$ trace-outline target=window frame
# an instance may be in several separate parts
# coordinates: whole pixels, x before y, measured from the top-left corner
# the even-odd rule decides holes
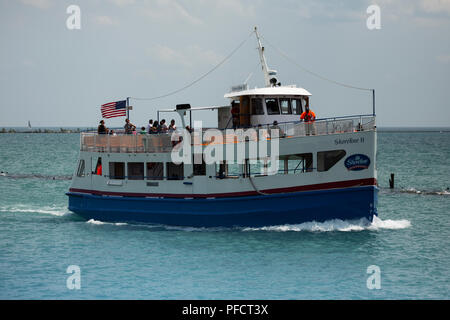
[[[265,102],[264,100],[266,106],[267,114],[268,115],[277,115],[281,114],[280,110],[280,106],[279,103],[278,98],[265,98]],[[267,102],[269,100],[275,100],[278,112],[277,113],[270,111],[269,112],[269,108]]]

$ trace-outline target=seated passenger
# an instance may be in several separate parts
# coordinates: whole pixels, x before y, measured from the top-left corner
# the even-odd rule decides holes
[[[141,134],[146,134],[147,132],[145,127],[141,127],[140,135]]]

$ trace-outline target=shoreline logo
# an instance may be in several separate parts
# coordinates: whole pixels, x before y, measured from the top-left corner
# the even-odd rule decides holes
[[[369,167],[371,162],[369,157],[365,155],[361,154],[355,154],[350,156],[345,160],[344,164],[347,169],[351,171],[358,171],[362,170],[370,168]]]

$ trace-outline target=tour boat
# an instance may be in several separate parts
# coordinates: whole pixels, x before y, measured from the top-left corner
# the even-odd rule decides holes
[[[284,86],[279,83],[276,71],[268,68],[259,36],[255,29],[265,84],[262,88],[250,88],[246,85],[236,86],[223,96],[231,102],[224,106],[191,107],[188,103],[158,111],[158,121],[161,113],[174,112],[180,114],[181,124],[176,132],[153,134],[99,134],[95,132],[81,132],[78,164],[69,191],[69,210],[84,218],[103,221],[201,227],[255,227],[294,224],[313,221],[365,219],[370,222],[377,213],[376,128],[375,112],[368,114],[316,119],[307,123],[299,119],[312,95],[305,89],[292,85]],[[218,128],[202,128],[194,121],[197,110],[209,110],[217,117]],[[184,130],[188,117],[191,131]],[[320,107],[315,106],[314,111],[320,113]]]

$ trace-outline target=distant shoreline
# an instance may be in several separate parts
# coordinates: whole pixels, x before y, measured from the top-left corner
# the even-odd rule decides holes
[[[53,134],[62,133],[78,133],[88,131],[96,131],[97,129],[93,127],[58,127],[37,127],[33,128],[23,127],[4,127],[0,129],[0,133],[55,133]],[[450,132],[450,127],[378,127],[376,131],[383,133],[409,133],[432,132]]]

